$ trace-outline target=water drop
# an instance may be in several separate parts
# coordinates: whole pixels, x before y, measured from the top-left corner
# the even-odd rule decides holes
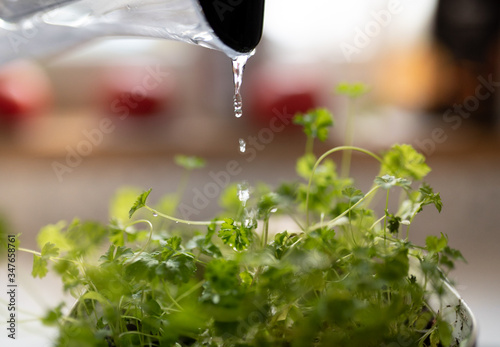
[[[279,210],[277,208],[273,208],[269,211],[272,213],[275,213]]]
[[[180,221],[175,221],[176,224],[180,223],[178,222]]]
[[[250,197],[250,192],[247,183],[241,183],[243,184],[238,184],[238,199],[241,201],[243,206],[246,206],[246,203]]]
[[[235,87],[233,103],[235,116],[240,119],[243,113],[243,104],[242,100],[241,89],[243,78],[243,72],[246,64],[250,56],[251,55],[241,55],[233,59],[233,69],[234,89]]]
[[[241,153],[245,153],[246,151],[246,146],[247,144],[245,140],[241,138],[239,140],[239,148]]]
[[[158,217],[158,213],[157,212],[153,212],[153,217]]]

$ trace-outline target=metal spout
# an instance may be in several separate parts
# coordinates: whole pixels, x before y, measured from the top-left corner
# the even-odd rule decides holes
[[[260,41],[262,34],[264,18],[264,0],[198,0],[207,21],[212,28],[219,39],[229,47],[240,53],[248,53],[254,50],[257,45]]]

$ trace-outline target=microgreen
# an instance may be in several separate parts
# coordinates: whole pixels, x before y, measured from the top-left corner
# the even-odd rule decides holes
[[[175,159],[176,164],[188,170],[200,169],[204,167],[206,164],[205,160],[201,158],[194,156],[177,155],[174,159]]]
[[[333,148],[317,158],[311,149],[313,139],[325,141],[333,121],[328,110],[320,109],[297,115],[294,122],[303,126],[309,143],[304,154],[297,162],[298,179],[293,182],[283,182],[275,188],[264,184],[250,189],[252,197],[242,202],[238,197],[238,185],[229,185],[221,195],[221,212],[208,221],[188,221],[176,217],[172,203],[180,199],[179,193],[169,193],[155,206],[150,201],[151,189],[142,192],[128,188],[119,192],[113,200],[111,222],[107,225],[76,220],[69,225],[62,222],[42,228],[38,240],[42,252],[28,251],[34,254],[33,277],[44,277],[51,268],[61,276],[65,288],[78,300],[68,317],[58,305],[41,320],[60,329],[57,346],[391,346],[403,341],[412,346],[455,346],[450,323],[444,320],[443,309],[432,311],[425,300],[431,289],[439,292],[444,270],[452,270],[456,260],[464,260],[460,251],[450,248],[447,235],[428,236],[424,245],[415,245],[408,238],[409,226],[426,205],[433,205],[441,212],[441,198],[428,184],[420,182],[430,170],[423,157],[409,145],[395,145],[380,156],[367,150],[350,145]],[[361,152],[380,164],[380,174],[374,179],[372,187],[365,191],[358,188],[354,179],[338,174],[336,163],[329,158],[334,152]],[[204,161],[198,158],[179,156],[174,159],[187,173],[204,165]],[[342,85],[337,91],[353,99],[366,92],[366,87]],[[381,191],[386,197],[383,216],[377,216],[371,199]],[[389,208],[389,195],[396,191],[405,199],[395,211]],[[407,226],[407,237],[399,237],[402,226]],[[285,229],[280,227],[284,219],[291,221]]]

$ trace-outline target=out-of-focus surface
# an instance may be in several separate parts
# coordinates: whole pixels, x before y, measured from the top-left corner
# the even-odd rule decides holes
[[[201,187],[212,179],[207,173],[222,171],[229,160],[237,160],[244,170],[231,181],[267,182],[272,184],[295,177],[294,161],[304,148],[303,136],[291,126],[264,139],[264,129],[269,129],[274,118],[287,119],[295,112],[318,106],[329,107],[337,119],[331,140],[317,150],[344,142],[346,101],[332,92],[339,81],[361,81],[370,85],[373,91],[361,99],[356,109],[355,144],[379,151],[396,142],[411,143],[426,155],[433,170],[427,180],[442,196],[444,208],[441,214],[428,209],[419,219],[411,234],[414,242],[423,243],[426,234],[449,234],[451,246],[461,250],[468,261],[451,274],[460,292],[478,318],[480,330],[478,347],[500,346],[500,338],[497,333],[500,279],[497,268],[500,263],[500,236],[496,213],[500,205],[499,99],[498,44],[493,43],[482,56],[458,57],[435,38],[436,12],[441,4],[433,0],[370,1],[362,0],[343,2],[316,0],[307,3],[288,0],[268,0],[264,40],[247,66],[244,83],[244,117],[236,120],[232,112],[232,76],[229,60],[220,53],[178,43],[134,39],[100,40],[60,56],[26,63],[43,75],[36,83],[42,83],[46,102],[40,112],[25,117],[14,109],[0,124],[0,212],[14,233],[21,233],[25,247],[35,247],[36,233],[43,225],[73,218],[107,220],[109,199],[118,188],[126,184],[153,189],[152,199],[176,190],[182,171],[173,164],[173,156],[178,153],[205,156],[210,166],[192,176],[193,187]],[[19,261],[18,273],[23,285],[18,301],[22,308],[21,320],[28,321],[42,313],[44,307],[59,302],[58,280],[30,280],[31,257],[23,256]],[[377,172],[373,162],[361,156],[354,156],[353,173],[360,187],[366,189]],[[32,346],[38,336],[46,342],[52,332],[29,322],[22,322],[18,346]],[[238,152],[238,141],[241,137],[257,150],[255,160]],[[483,12],[464,0],[457,8],[469,6],[469,26]],[[216,198],[198,218],[209,216],[217,207]],[[2,266],[0,276],[2,285],[7,274]],[[263,139],[255,146],[251,138]],[[1,308],[2,321],[7,313]]]

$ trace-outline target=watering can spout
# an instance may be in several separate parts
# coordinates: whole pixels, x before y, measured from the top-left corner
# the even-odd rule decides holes
[[[90,39],[108,36],[136,36],[161,38],[197,44],[222,51],[231,58],[251,53],[259,42],[262,34],[264,13],[264,0],[74,0],[15,1],[9,0],[0,0],[0,63],[19,58],[45,56],[55,54]]]
[[[263,27],[264,15],[264,0],[236,0],[230,1],[198,0],[201,6],[204,14],[209,24],[221,41],[229,47],[240,53],[247,53],[253,51],[261,39]]]

